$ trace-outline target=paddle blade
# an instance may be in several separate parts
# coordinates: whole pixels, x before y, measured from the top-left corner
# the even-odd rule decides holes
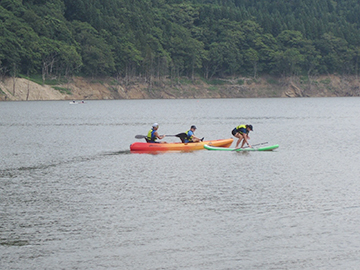
[[[138,139],[143,139],[147,137],[148,136],[140,135],[136,135],[135,138]]]
[[[172,135],[164,135],[168,137],[172,137],[185,138],[187,136],[186,133],[178,133],[180,134]]]
[[[176,134],[175,137],[181,138],[185,138],[187,136],[186,133],[178,133],[180,134]]]

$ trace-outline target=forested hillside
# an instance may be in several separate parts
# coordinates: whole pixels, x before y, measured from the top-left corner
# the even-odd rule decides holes
[[[43,79],[70,75],[128,77],[141,76],[149,79],[154,78],[187,76],[191,78],[198,76],[206,78],[244,75],[255,77],[264,74],[288,76],[294,75],[351,74],[357,75],[360,56],[360,2],[356,0],[301,0],[295,1],[263,0],[74,0],[0,0],[0,75],[14,76],[21,74],[42,74]]]

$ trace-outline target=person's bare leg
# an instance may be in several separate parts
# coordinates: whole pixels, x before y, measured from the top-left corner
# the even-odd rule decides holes
[[[237,149],[240,143],[243,138],[243,137],[240,133],[236,133],[235,136],[236,138],[237,136],[238,140],[236,144],[236,147]]]
[[[244,134],[243,137],[243,141],[241,147],[242,149],[243,147],[247,141],[247,137],[246,138],[245,140],[245,136],[246,136],[248,135]]]

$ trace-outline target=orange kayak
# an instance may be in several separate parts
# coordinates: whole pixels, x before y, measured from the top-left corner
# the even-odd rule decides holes
[[[130,145],[130,150],[135,152],[139,151],[146,152],[171,151],[189,151],[200,150],[204,149],[204,145],[209,145],[219,147],[230,147],[233,141],[232,137],[229,139],[224,139],[204,141],[196,143],[183,143],[179,142],[173,143],[152,143],[140,142],[136,142]]]

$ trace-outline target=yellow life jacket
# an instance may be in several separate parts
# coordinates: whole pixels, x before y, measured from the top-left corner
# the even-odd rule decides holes
[[[185,140],[185,142],[192,142],[192,139],[193,135],[189,136],[189,132],[191,130],[186,131],[186,137],[184,138]]]
[[[246,125],[240,125],[235,128],[238,130],[240,130],[242,128],[246,129]]]
[[[157,131],[153,129],[153,128],[151,129],[150,129],[147,135],[147,141],[150,142],[155,142],[157,139],[157,137],[153,134]]]

